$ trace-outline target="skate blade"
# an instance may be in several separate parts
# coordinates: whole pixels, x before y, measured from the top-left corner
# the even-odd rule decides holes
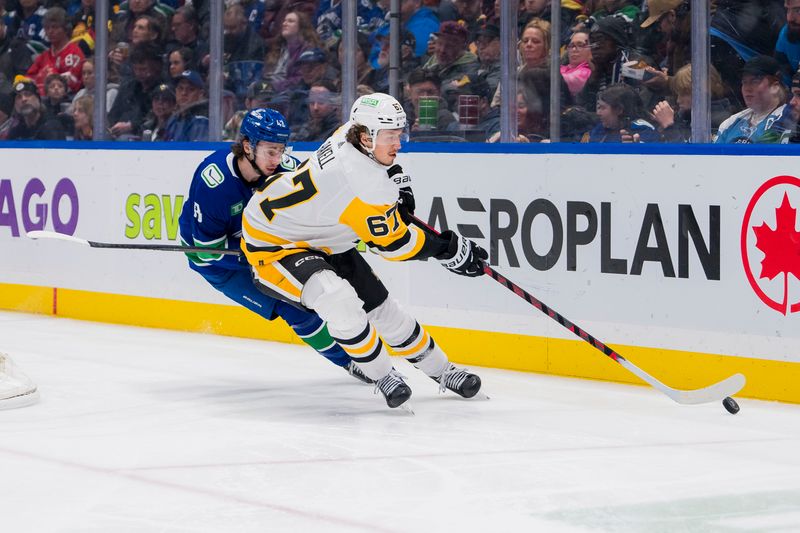
[[[469,398],[464,398],[462,397],[463,400],[470,401],[487,401],[491,399],[489,396],[481,391],[479,391],[473,396]]]
[[[415,417],[415,413],[412,406],[409,404],[411,403],[407,401],[396,408],[399,410],[401,410],[407,414]]]

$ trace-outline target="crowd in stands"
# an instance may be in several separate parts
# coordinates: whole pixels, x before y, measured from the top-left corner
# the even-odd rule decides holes
[[[106,94],[107,131],[98,137],[110,140],[147,141],[202,141],[208,139],[209,0],[110,0],[109,57],[95,57],[94,0],[0,0],[0,140],[92,140],[96,61],[106,61],[108,74]],[[691,135],[691,0],[561,0],[558,69],[551,69],[551,0],[519,0],[516,115],[519,142],[548,142],[550,137],[551,101],[560,104],[561,141],[573,142],[689,142]],[[223,0],[224,91],[221,104],[225,140],[234,139],[246,110],[267,106],[282,111],[291,125],[293,142],[324,140],[341,121],[342,0]],[[411,140],[494,142],[500,139],[501,72],[500,0],[401,0],[401,98],[408,114]],[[797,125],[800,111],[800,0],[711,0],[709,89],[713,140],[723,143],[783,143],[800,141]],[[356,93],[389,92],[389,0],[357,0]],[[550,94],[550,72],[558,72],[558,99]]]

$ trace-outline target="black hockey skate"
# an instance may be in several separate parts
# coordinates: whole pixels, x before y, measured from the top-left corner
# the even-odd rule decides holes
[[[385,397],[387,404],[390,408],[395,408],[401,405],[411,397],[412,392],[409,386],[404,382],[403,377],[393,368],[387,375],[375,382],[375,391],[379,390]]]
[[[459,368],[450,363],[448,367],[439,378],[432,378],[440,384],[440,391],[450,390],[465,398],[472,398],[478,393],[481,387],[481,380],[477,375],[467,372],[467,370]]]
[[[348,365],[343,368],[352,376],[362,382],[368,384],[373,384],[376,382],[370,378],[357,366],[355,362],[350,361]]]

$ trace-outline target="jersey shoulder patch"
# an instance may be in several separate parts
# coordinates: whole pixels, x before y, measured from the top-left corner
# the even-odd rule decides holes
[[[281,162],[280,167],[285,171],[291,172],[297,169],[299,164],[299,160],[289,155],[284,153]]]
[[[225,178],[225,174],[216,163],[210,163],[203,168],[200,173],[200,176],[209,188],[214,188],[222,184]]]

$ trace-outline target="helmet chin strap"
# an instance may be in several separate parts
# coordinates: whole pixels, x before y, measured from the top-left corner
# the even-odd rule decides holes
[[[255,150],[253,150],[252,160],[248,155],[246,151],[244,159],[248,161],[253,169],[258,175],[258,179],[251,182],[246,182],[250,188],[254,188],[259,187],[263,180],[267,177],[255,163]]]
[[[388,168],[390,166],[384,164],[377,160],[374,154],[374,150],[376,146],[376,141],[379,130],[375,130],[374,134],[370,130],[371,140],[371,148],[364,147],[365,152],[366,150],[366,155],[378,164]]]

